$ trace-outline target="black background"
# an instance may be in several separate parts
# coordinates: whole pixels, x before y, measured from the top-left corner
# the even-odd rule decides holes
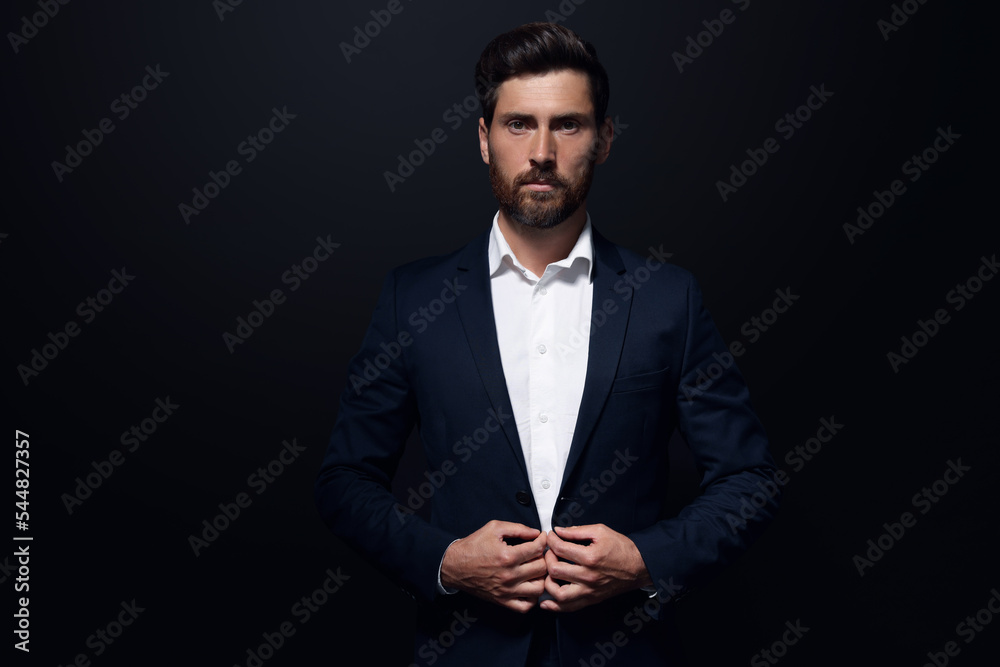
[[[486,229],[496,209],[476,140],[477,111],[455,128],[442,115],[473,93],[472,68],[488,39],[519,24],[563,14],[563,22],[596,45],[613,85],[609,113],[621,127],[608,162],[598,169],[588,208],[604,235],[643,254],[660,247],[698,277],[723,338],[748,343],[738,362],[789,482],[782,513],[763,539],[722,577],[676,604],[693,665],[747,664],[797,620],[810,629],[780,660],[780,665],[921,664],[951,640],[962,648],[953,665],[993,665],[1000,639],[996,621],[965,644],[955,625],[983,608],[1000,579],[997,567],[996,314],[1000,285],[989,282],[959,311],[945,296],[995,254],[995,61],[987,50],[991,23],[975,4],[929,0],[886,40],[876,23],[894,11],[889,2],[749,2],[665,3],[589,0],[582,4],[410,2],[348,63],[340,46],[386,4],[246,1],[222,15],[207,1],[192,3],[67,3],[15,53],[7,37],[3,64],[5,185],[0,260],[4,289],[4,427],[30,434],[30,528],[31,544],[30,583],[31,655],[12,650],[19,664],[69,664],[82,652],[97,665],[238,664],[285,620],[297,629],[266,665],[408,664],[412,602],[326,531],[313,506],[312,487],[334,419],[348,360],[357,351],[385,272],[406,261],[451,251]],[[121,446],[120,434],[151,415],[158,397],[181,406],[70,514],[63,497]],[[715,185],[770,136],[782,147],[724,203]],[[188,543],[237,493],[249,491],[254,502],[197,557]],[[853,244],[842,228],[897,178],[908,190]],[[287,300],[231,354],[222,336],[276,288]],[[188,225],[177,209],[233,158],[243,169]],[[860,577],[853,560],[907,510],[918,522]],[[941,307],[951,319],[896,373],[886,358]],[[680,73],[671,56],[728,7],[737,18]],[[51,165],[108,116],[116,128],[60,182]],[[249,164],[236,147],[284,107],[297,117]],[[752,344],[740,328],[786,288],[801,298]],[[89,324],[75,310],[123,267],[136,278]],[[18,369],[71,320],[82,330],[27,384]],[[791,138],[782,137],[773,126],[821,85],[834,94]],[[392,191],[384,176],[438,127],[448,138]],[[306,450],[258,496],[247,481],[293,438]],[[784,459],[831,416],[845,427],[797,472]],[[958,459],[971,469],[924,515],[910,501]],[[291,608],[322,585],[328,567],[351,577],[306,624]],[[900,169],[949,127],[961,137],[914,183]],[[87,641],[133,599],[145,610],[100,656]],[[341,246],[294,292],[281,275],[314,251],[319,236]],[[157,65],[169,75],[122,121],[109,107]],[[4,6],[0,28],[17,33],[38,4],[21,0]],[[0,553],[0,585],[14,613],[13,542]],[[412,437],[397,492],[420,480],[420,462]]]

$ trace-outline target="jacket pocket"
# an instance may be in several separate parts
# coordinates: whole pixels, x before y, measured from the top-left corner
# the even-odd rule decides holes
[[[613,383],[612,389],[612,393],[622,393],[662,387],[667,378],[670,366],[668,366],[656,371],[616,378]]]

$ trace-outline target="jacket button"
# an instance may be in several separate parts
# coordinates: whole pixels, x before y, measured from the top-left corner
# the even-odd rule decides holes
[[[521,490],[515,494],[516,501],[520,504],[526,506],[531,506],[531,496],[527,491]]]

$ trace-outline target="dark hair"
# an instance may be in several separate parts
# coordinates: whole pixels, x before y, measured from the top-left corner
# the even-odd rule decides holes
[[[487,128],[491,126],[498,97],[498,88],[507,79],[525,74],[542,74],[567,69],[583,71],[589,79],[596,124],[600,125],[606,114],[610,92],[607,73],[598,60],[595,47],[568,28],[553,23],[535,22],[522,25],[493,39],[483,51],[475,69],[476,92],[480,102]]]

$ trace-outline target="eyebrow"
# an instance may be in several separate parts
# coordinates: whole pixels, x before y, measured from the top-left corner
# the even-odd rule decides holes
[[[533,121],[537,121],[536,117],[530,113],[513,110],[502,114],[496,118],[500,122],[505,124],[511,120],[522,119]],[[579,122],[585,122],[590,115],[583,112],[571,111],[553,116],[552,120],[556,122],[574,121]]]

